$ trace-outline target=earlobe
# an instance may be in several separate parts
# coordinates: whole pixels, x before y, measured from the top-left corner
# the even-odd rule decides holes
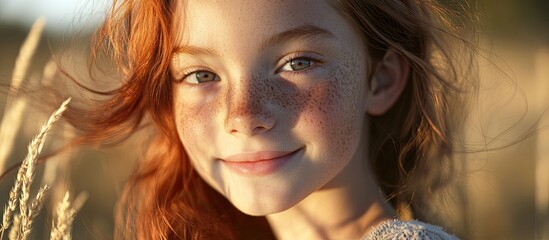
[[[403,56],[392,49],[388,49],[384,57],[377,64],[372,75],[366,97],[367,97],[366,108],[365,110],[368,114],[376,116],[382,115],[388,111],[397,101],[402,93],[407,83],[408,77],[409,77],[410,67],[404,56]]]

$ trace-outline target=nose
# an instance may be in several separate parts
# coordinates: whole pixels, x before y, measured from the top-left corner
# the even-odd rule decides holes
[[[228,111],[227,112],[225,122],[225,127],[228,132],[233,135],[238,135],[251,136],[261,134],[269,131],[276,125],[276,119],[271,109],[269,109],[268,92],[269,87],[265,85],[265,81],[261,82],[260,80],[250,78],[248,79],[244,79],[229,90],[227,98]]]

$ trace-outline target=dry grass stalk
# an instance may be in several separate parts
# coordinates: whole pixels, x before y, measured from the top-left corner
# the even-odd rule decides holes
[[[12,150],[15,136],[20,126],[22,114],[26,104],[23,100],[15,98],[15,94],[13,90],[8,93],[6,103],[14,104],[12,108],[11,108],[6,105],[1,125],[0,126],[0,145],[3,149],[0,153],[0,172],[4,172],[7,159]],[[44,18],[39,18],[33,25],[26,39],[21,48],[18,56],[16,60],[11,82],[12,89],[20,89],[28,68],[40,39],[41,34],[45,24]]]
[[[73,150],[67,150],[54,156],[46,161],[42,178],[42,185],[46,184],[54,187],[52,188],[49,196],[51,203],[56,203],[62,200],[66,190],[70,184],[67,182],[70,177],[70,166],[71,158],[73,154]],[[61,126],[59,130],[63,133],[61,138],[55,139],[59,141],[53,143],[58,145],[62,144],[66,140],[70,139],[73,134],[70,128],[65,126]]]
[[[42,31],[45,25],[45,19],[42,17],[35,21],[26,39],[21,48],[15,64],[14,71],[12,76],[11,85],[16,88],[20,87],[26,74],[26,73],[38,44],[41,36]]]
[[[69,198],[69,192],[67,191],[63,199],[59,204],[57,210],[57,220],[54,224],[51,231],[50,236],[50,240],[70,240],[72,235],[70,235],[72,228],[72,224],[77,211],[80,210],[71,205]]]
[[[46,161],[42,181],[42,185],[47,184],[53,187],[50,192],[49,197],[49,201],[51,209],[55,209],[55,205],[62,200],[64,196],[67,189],[69,189],[70,182],[71,163],[71,159],[73,155],[73,150],[68,150],[59,154]],[[71,129],[66,127],[67,126],[62,126],[63,135],[61,140],[64,139],[69,139],[72,134]],[[77,196],[74,202],[76,207]]]
[[[17,175],[15,183],[10,192],[10,197],[4,213],[0,239],[2,239],[4,232],[9,228],[12,216],[15,209],[15,205],[17,205],[17,195],[20,195],[19,202],[19,207],[21,218],[22,233],[26,232],[26,228],[32,223],[31,214],[31,210],[28,205],[28,201],[30,197],[30,187],[34,178],[35,172],[35,166],[38,156],[44,145],[46,137],[55,122],[61,117],[62,113],[66,110],[67,106],[71,99],[69,98],[62,103],[61,107],[52,114],[48,120],[42,127],[39,133],[31,142],[28,147],[28,155],[22,163]],[[45,190],[40,191],[45,195]]]
[[[53,81],[53,79],[58,70],[57,63],[52,59],[50,59],[46,64],[43,71],[41,83],[45,86],[51,86]]]
[[[19,192],[21,185],[23,176],[25,172],[26,168],[25,162],[24,161],[19,169],[14,185],[10,191],[9,197],[7,205],[4,209],[3,219],[1,232],[0,239],[2,239],[4,232],[4,231],[8,229],[11,223],[11,219],[14,212],[16,208],[18,199]]]
[[[72,206],[73,204],[73,209],[77,212],[82,208],[84,204],[87,200],[89,198],[89,194],[86,192],[81,192],[81,193],[77,195],[77,196],[74,200]]]
[[[0,126],[0,144],[2,147],[2,151],[0,151],[0,172],[4,172],[8,159],[8,157],[11,153],[16,135],[20,127],[24,110],[27,104],[25,100],[21,99],[15,99],[13,105],[9,109],[6,105],[4,116],[2,120],[2,124]]]
[[[39,213],[44,203],[46,195],[50,189],[49,185],[42,186],[29,206],[30,189],[35,176],[35,165],[39,154],[43,149],[46,137],[52,126],[66,109],[69,102],[69,97],[50,117],[40,130],[39,134],[34,137],[28,147],[28,154],[21,164],[14,185],[11,189],[7,205],[5,206],[2,220],[0,239],[2,239],[6,230],[10,229],[9,239],[25,240],[31,232],[33,221]],[[13,142],[20,126],[21,120],[26,104],[23,98],[17,98],[17,92],[21,87],[40,38],[44,25],[44,19],[40,18],[36,21],[21,48],[15,64],[11,85],[13,87],[8,94],[6,102],[13,107],[6,106],[4,117],[0,126],[0,145],[4,149],[0,154],[0,172],[3,172],[8,157],[13,146]],[[61,239],[70,239],[70,232],[73,220],[78,208],[82,205],[85,200],[79,200],[76,209],[70,206],[67,193],[66,197],[58,210],[61,221],[57,222],[57,233],[61,233]],[[51,60],[45,67],[42,81],[43,85],[51,85],[51,81],[56,71],[55,63]],[[19,202],[19,214],[16,214],[13,220],[13,225],[10,230],[12,218]]]
[[[14,224],[9,233],[9,239],[12,240],[18,240],[20,236],[20,221],[21,217],[18,213],[14,218]]]
[[[542,115],[545,111],[545,115],[539,124],[540,128],[544,130],[537,134],[537,146],[536,179],[536,189],[535,193],[536,209],[536,239],[549,239],[549,148],[549,133],[546,128],[549,126],[549,91],[549,70],[547,70],[547,66],[549,66],[549,48],[540,49],[537,54],[536,65],[538,85],[538,110]]]
[[[39,133],[33,140],[28,147],[28,154],[26,160],[26,168],[25,173],[22,179],[21,192],[20,200],[19,205],[20,213],[22,217],[21,220],[22,231],[24,234],[25,230],[24,227],[28,226],[30,221],[30,214],[29,209],[28,202],[30,195],[30,189],[35,173],[35,166],[38,156],[42,149],[44,145],[47,134],[51,129],[54,122],[58,121],[64,111],[66,110],[67,106],[71,99],[70,98],[62,103],[61,107],[52,114],[48,120],[42,127]]]
[[[41,188],[40,189],[37,195],[31,204],[29,209],[28,210],[28,218],[24,225],[21,225],[21,229],[20,232],[21,236],[20,239],[26,239],[30,233],[32,229],[32,225],[33,221],[39,213],[43,205],[45,200],[45,196],[46,196],[50,188],[47,184]]]

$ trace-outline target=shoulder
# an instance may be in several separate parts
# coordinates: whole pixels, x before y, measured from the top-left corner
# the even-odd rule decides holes
[[[401,221],[396,219],[386,221],[373,228],[362,240],[379,240],[383,239],[406,240],[457,240],[459,239],[455,236],[451,235],[447,233],[440,227],[418,221]]]

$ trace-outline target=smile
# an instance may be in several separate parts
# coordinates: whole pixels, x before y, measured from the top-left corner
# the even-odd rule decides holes
[[[223,163],[230,169],[235,172],[239,174],[251,176],[260,176],[272,174],[278,170],[290,160],[299,153],[300,153],[303,148],[300,148],[294,151],[290,152],[269,151],[253,153],[247,153],[234,155],[225,159],[221,159]]]

